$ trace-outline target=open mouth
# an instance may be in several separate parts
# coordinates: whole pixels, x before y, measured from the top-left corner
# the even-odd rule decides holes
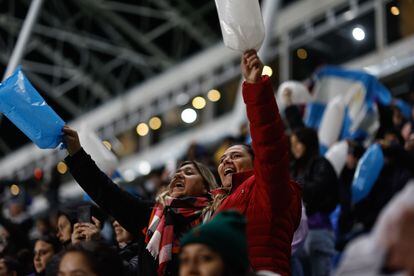
[[[224,171],[224,175],[227,176],[227,175],[235,173],[235,170],[234,169],[229,167],[228,169],[227,167]]]
[[[174,184],[174,188],[183,189],[185,188],[183,187],[185,187],[183,182],[177,182]]]

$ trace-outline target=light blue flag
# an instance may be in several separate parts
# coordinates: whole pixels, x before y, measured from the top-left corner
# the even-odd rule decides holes
[[[65,123],[45,101],[39,94],[22,72],[19,66],[15,72],[0,85],[0,111],[11,121],[31,140],[40,148],[55,148],[62,143],[62,129]]]
[[[379,102],[383,105],[390,105],[392,99],[389,91],[373,76],[363,71],[347,70],[338,67],[330,66],[326,66],[316,73],[316,80],[313,97],[314,101],[308,104],[307,107],[304,120],[306,125],[313,128],[318,129],[324,114],[327,104],[337,96],[341,96],[346,104],[345,114],[342,122],[337,123],[342,125],[342,129],[339,140],[347,138],[362,140],[375,133],[379,126],[378,113],[375,102]]]

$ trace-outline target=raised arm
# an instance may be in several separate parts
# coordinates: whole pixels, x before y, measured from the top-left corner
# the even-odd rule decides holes
[[[261,74],[263,66],[255,51],[248,51],[243,55],[241,67],[245,81],[243,84],[243,96],[247,111],[247,115],[250,125],[253,149],[255,154],[254,167],[258,188],[267,192],[274,208],[279,209],[288,208],[292,197],[292,188],[289,181],[289,168],[288,147],[287,138],[284,133],[284,126],[281,120],[270,80],[267,76],[262,77]]]
[[[65,126],[63,130],[69,155],[65,160],[73,177],[83,189],[103,210],[115,218],[125,229],[134,234],[141,234],[141,230],[147,226],[152,208],[155,202],[141,200],[133,196],[121,189],[105,174],[100,170],[92,159],[81,147],[78,136],[75,130]]]

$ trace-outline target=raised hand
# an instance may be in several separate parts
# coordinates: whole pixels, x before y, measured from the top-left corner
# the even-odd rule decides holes
[[[257,54],[258,53],[254,50],[248,50],[243,54],[242,59],[241,65],[242,73],[246,82],[251,83],[255,83],[260,82],[263,69],[263,65]]]
[[[72,156],[78,152],[81,148],[80,142],[79,140],[78,133],[73,129],[67,126],[64,126],[62,130],[64,135],[64,139],[66,144],[67,150],[70,156]]]
[[[76,223],[74,226],[74,230],[72,234],[71,241],[72,239],[72,244],[76,244],[82,241],[84,241],[99,240],[101,236],[100,235],[101,224],[99,220],[98,220],[94,217],[92,217],[92,219],[93,223]]]

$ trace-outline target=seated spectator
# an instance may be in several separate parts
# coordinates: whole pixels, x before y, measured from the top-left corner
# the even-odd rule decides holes
[[[311,275],[329,275],[331,267],[331,260],[335,253],[335,245],[334,234],[329,216],[339,202],[339,194],[338,179],[333,167],[327,159],[319,154],[319,143],[317,133],[313,129],[307,128],[301,128],[295,130],[291,136],[291,148],[293,159],[291,170],[292,175],[303,187],[303,199],[308,219],[309,233],[304,245],[304,249],[302,253],[305,265],[310,266],[310,271]]]
[[[122,259],[126,273],[130,275],[137,275],[138,271],[138,252],[140,245],[143,241],[139,239],[133,235],[124,228],[116,221],[114,221],[113,224],[116,239],[118,246],[118,253]]]
[[[339,201],[341,209],[338,224],[338,230],[336,244],[336,250],[342,251],[348,241],[353,235],[358,233],[352,233],[353,223],[354,225],[354,219],[352,214],[351,189],[352,184],[357,165],[365,150],[363,146],[356,142],[349,140],[348,143],[348,152],[345,165],[339,176]]]
[[[0,276],[23,276],[24,274],[22,267],[22,265],[16,260],[10,257],[6,256],[1,258],[0,259]]]
[[[21,194],[23,195],[14,196],[10,199],[7,205],[7,211],[5,215],[5,217],[11,221],[13,223],[19,226],[19,228],[23,231],[28,232],[31,228],[33,225],[33,221],[31,217],[29,215],[26,210],[26,199],[27,195],[25,192]]]
[[[46,236],[42,236],[35,242],[34,249],[34,255],[33,262],[35,270],[35,275],[45,275],[45,271],[48,264],[52,259],[55,254],[59,253],[61,246],[60,241],[54,236],[48,235]]]
[[[102,243],[92,242],[84,242],[71,246],[62,254],[60,262],[58,276],[83,275],[110,276],[119,275],[123,275],[123,271],[122,262],[116,251]]]
[[[75,210],[68,208],[62,208],[58,213],[57,231],[56,235],[63,247],[65,247],[69,246],[71,242],[71,238],[73,230],[73,227],[77,220],[77,215]]]
[[[21,250],[30,248],[30,243],[28,235],[28,230],[26,227],[27,225],[12,222],[11,220],[6,218],[1,214],[0,215],[0,253],[4,255],[13,256],[17,255]]]
[[[74,204],[71,204],[59,210],[58,215],[58,219],[57,236],[60,241],[65,248],[73,242],[77,243],[78,242],[87,238],[90,240],[93,239],[100,238],[100,232],[102,229],[104,222],[107,217],[96,205],[88,203],[78,203]],[[90,216],[91,223],[78,223],[78,211],[80,206],[89,206],[90,210]]]
[[[48,217],[46,216],[42,216],[44,217],[40,217],[35,220],[35,226],[33,230],[31,231],[30,236],[31,240],[35,240],[42,236],[50,234],[52,232],[52,228]]]
[[[367,197],[362,200],[353,206],[353,215],[356,224],[360,225],[362,229],[361,232],[369,232],[375,223],[379,214],[396,193],[403,189],[406,184],[414,175],[414,155],[411,153],[405,150],[399,139],[395,138],[390,139],[390,135],[385,135],[380,142],[384,156],[384,164],[379,175]]]

